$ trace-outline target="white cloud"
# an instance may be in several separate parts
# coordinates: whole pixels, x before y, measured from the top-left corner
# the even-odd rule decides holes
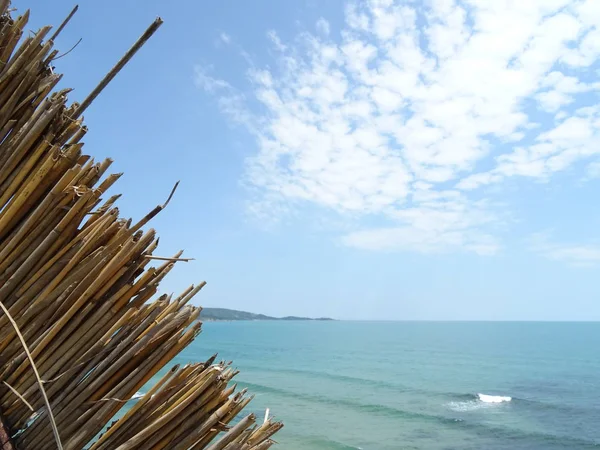
[[[586,169],[587,177],[588,179],[593,178],[600,178],[600,161],[594,161],[588,165]]]
[[[269,39],[273,44],[278,51],[283,52],[288,48],[281,42],[281,41],[279,37],[275,31],[274,30],[270,30],[267,32],[267,36]]]
[[[195,81],[198,86],[204,90],[210,93],[214,94],[218,91],[223,90],[227,90],[229,91],[233,89],[231,85],[227,82],[221,79],[216,78],[211,76],[207,73],[207,68],[200,66],[196,66],[195,71]]]
[[[325,19],[321,17],[316,23],[316,29],[321,33],[327,36],[330,34],[330,26],[329,22]]]
[[[572,94],[580,93],[599,88],[597,84],[582,83],[577,77],[569,76],[565,76],[562,72],[554,71],[547,75],[540,86],[548,89],[539,92],[536,96],[543,110],[552,113],[556,112],[562,107],[573,102],[575,99]]]
[[[461,249],[491,255],[500,247],[494,228],[502,224],[503,215],[485,199],[483,187],[517,176],[543,180],[600,151],[600,108],[580,106],[579,97],[599,92],[598,76],[590,81],[590,69],[600,55],[596,17],[600,17],[600,3],[596,0],[532,0],[516,2],[477,0],[427,0],[423,3],[386,0],[347,3],[340,41],[331,41],[328,21],[319,18],[316,35],[305,33],[285,45],[274,30],[267,36],[278,51],[277,62],[262,70],[250,70],[250,93],[228,88],[215,92],[219,82],[202,76],[198,83],[222,98],[254,98],[262,108],[239,105],[237,116],[251,122],[259,151],[247,160],[246,181],[258,194],[251,206],[254,212],[263,207],[279,211],[297,210],[304,205],[316,205],[343,215],[369,218],[369,224],[343,237],[343,242],[354,247],[428,252]],[[282,202],[286,208],[274,208],[274,202]]]
[[[408,250],[426,253],[435,253],[452,250],[466,250],[482,255],[492,255],[500,249],[493,235],[480,231],[481,227],[495,220],[486,210],[485,205],[475,202],[469,203],[459,191],[436,191],[426,187],[415,191],[414,200],[419,206],[395,210],[388,215],[401,226],[374,228],[347,233],[341,241],[348,246],[370,250]]]
[[[228,34],[224,32],[221,32],[219,36],[220,39],[223,43],[228,44],[231,42],[231,36]]]
[[[212,76],[207,73],[213,69],[211,66],[203,66],[197,65],[195,68],[195,84],[200,88],[218,98],[218,103],[219,109],[231,119],[237,123],[242,125],[252,132],[256,132],[256,119],[250,111],[245,107],[246,99],[244,95],[224,80]]]
[[[533,251],[548,259],[566,263],[570,265],[583,267],[596,265],[600,263],[600,245],[594,244],[568,244],[551,242],[549,232],[540,232],[531,236],[530,241],[530,246]]]

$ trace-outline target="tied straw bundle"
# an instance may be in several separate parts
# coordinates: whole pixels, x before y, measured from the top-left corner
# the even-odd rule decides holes
[[[215,364],[214,356],[204,363],[173,367],[119,420],[106,429],[108,422],[140,389],[201,332],[200,309],[188,304],[205,284],[192,285],[177,297],[162,295],[154,300],[160,282],[181,258],[182,251],[169,258],[152,256],[159,242],[153,229],[143,230],[147,223],[168,205],[177,184],[166,201],[137,222],[121,219],[115,204],[119,194],[102,201],[103,195],[122,174],[106,175],[112,160],[97,161],[83,153],[81,140],[87,132],[81,114],[163,22],[158,18],[82,103],[67,105],[68,89],[52,92],[61,78],[50,66],[59,53],[52,48],[56,38],[78,8],[74,9],[60,27],[45,41],[52,28],[47,26],[28,36],[23,35],[30,11],[13,20],[8,0],[0,1],[0,449],[5,450],[83,449],[102,450],[158,449],[263,450],[275,443],[271,438],[283,425],[268,418],[259,426],[254,415],[236,418],[252,398],[229,383],[237,373],[226,363]],[[154,259],[162,264],[151,266]]]

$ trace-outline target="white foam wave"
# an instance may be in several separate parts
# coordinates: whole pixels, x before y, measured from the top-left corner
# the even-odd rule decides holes
[[[509,402],[513,399],[512,398],[508,396],[497,396],[478,393],[477,396],[480,401],[486,403],[496,403]]]
[[[451,402],[447,404],[450,409],[457,412],[464,412],[473,411],[485,407],[485,404],[476,400],[470,400],[472,401],[455,402]]]
[[[496,396],[487,394],[477,393],[475,399],[464,401],[456,402],[451,402],[447,404],[450,409],[457,412],[467,412],[485,408],[493,407],[493,404],[496,404],[506,402],[510,402],[513,398],[506,396]]]
[[[137,392],[136,392],[132,398],[133,399],[138,399],[144,396],[145,394],[143,392],[139,391]]]

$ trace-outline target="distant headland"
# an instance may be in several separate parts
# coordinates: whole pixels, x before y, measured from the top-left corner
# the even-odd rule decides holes
[[[203,308],[200,316],[200,320],[205,321],[332,321],[335,319],[327,318],[312,318],[292,316],[280,317],[282,318],[268,316],[263,314],[259,314],[223,308]]]

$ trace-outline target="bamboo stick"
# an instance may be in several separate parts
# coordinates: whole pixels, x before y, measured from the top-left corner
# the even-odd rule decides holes
[[[158,29],[162,25],[163,21],[160,17],[154,21],[136,42],[102,80],[98,85],[78,107],[73,114],[72,118],[77,120],[90,105],[93,101],[119,72],[131,59],[137,52],[150,38]]]
[[[54,41],[65,27],[74,15],[78,10],[78,5],[75,5],[75,6],[69,14],[64,20],[54,33],[50,38],[51,41]]]

